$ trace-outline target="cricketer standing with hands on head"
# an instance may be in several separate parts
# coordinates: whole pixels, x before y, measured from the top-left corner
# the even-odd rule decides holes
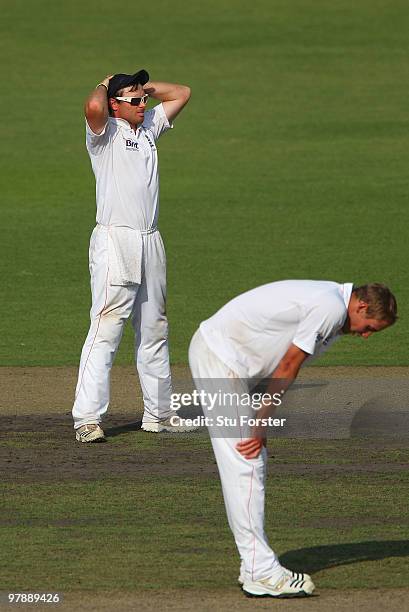
[[[92,301],[90,316],[91,324],[82,351],[74,404],[72,412],[77,441],[86,443],[104,441],[104,434],[100,422],[108,407],[110,396],[110,372],[122,335],[125,323],[130,317],[135,333],[135,359],[143,394],[144,408],[142,428],[147,431],[187,431],[185,427],[173,427],[170,423],[171,378],[168,345],[168,326],[166,314],[166,259],[162,239],[157,227],[159,210],[158,162],[156,144],[159,137],[172,127],[172,122],[190,99],[190,89],[186,86],[149,80],[149,75],[144,69],[132,75],[118,74],[105,78],[91,93],[85,103],[86,129],[86,144],[96,181],[97,224],[91,235],[89,253]],[[149,96],[160,103],[146,111]]]

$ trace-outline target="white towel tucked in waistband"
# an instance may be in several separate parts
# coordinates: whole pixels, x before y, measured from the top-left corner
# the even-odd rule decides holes
[[[109,274],[110,285],[116,285],[123,286],[137,284],[141,284],[143,246],[142,235],[140,231],[124,226],[110,226],[108,234]]]

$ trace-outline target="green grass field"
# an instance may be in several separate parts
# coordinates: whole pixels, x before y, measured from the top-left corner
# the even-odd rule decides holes
[[[259,284],[282,278],[316,278],[358,282],[380,280],[389,284],[397,295],[401,322],[394,328],[366,343],[351,339],[340,342],[322,364],[407,364],[408,287],[406,282],[409,151],[406,132],[408,123],[406,85],[409,43],[407,35],[408,14],[404,0],[383,1],[265,0],[206,0],[200,4],[182,2],[122,3],[70,0],[60,4],[50,0],[16,1],[1,4],[1,50],[4,64],[10,68],[3,96],[5,120],[2,133],[3,168],[1,266],[4,299],[0,327],[0,365],[60,365],[77,363],[88,325],[89,296],[87,250],[95,215],[94,181],[84,144],[83,99],[105,74],[147,67],[154,78],[190,84],[193,100],[160,144],[161,176],[161,229],[167,246],[169,286],[168,292],[172,362],[186,363],[188,341],[199,323],[234,295]],[[116,363],[132,362],[132,336],[128,329]]]
[[[239,559],[227,524],[217,471],[207,435],[181,436],[151,435],[140,432],[124,432],[109,438],[109,444],[84,448],[72,445],[68,428],[58,445],[52,432],[39,434],[9,432],[1,441],[8,448],[18,449],[21,465],[32,456],[36,473],[30,477],[23,471],[13,484],[8,476],[1,486],[4,501],[1,523],[3,535],[0,556],[3,589],[32,591],[41,588],[60,592],[109,590],[139,591],[160,589],[229,589],[236,584]],[[266,531],[283,564],[312,573],[321,589],[407,587],[408,580],[409,533],[407,507],[408,473],[398,467],[408,460],[407,444],[400,440],[352,440],[325,441],[269,440],[269,472],[266,506]]]

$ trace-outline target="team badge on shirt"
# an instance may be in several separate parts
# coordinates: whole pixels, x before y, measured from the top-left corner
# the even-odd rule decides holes
[[[324,338],[324,336],[322,334],[318,333],[316,339],[316,344],[322,342],[323,346],[326,346],[329,342],[331,338],[331,336]]]

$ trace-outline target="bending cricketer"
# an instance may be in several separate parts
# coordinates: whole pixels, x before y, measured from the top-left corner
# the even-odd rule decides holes
[[[230,301],[208,320],[202,322],[192,339],[189,351],[189,361],[196,388],[211,395],[220,383],[226,392],[248,394],[252,387],[252,380],[270,378],[265,392],[272,398],[277,391],[285,391],[296,377],[305,360],[327,348],[333,340],[345,334],[352,334],[365,338],[392,325],[397,317],[397,306],[395,298],[386,286],[376,283],[354,288],[351,283],[341,284],[323,281],[291,280],[270,283],[247,292]],[[236,432],[229,436],[227,427],[209,427],[220,476],[228,519],[241,559],[240,582],[245,593],[250,596],[293,597],[310,595],[315,590],[311,577],[284,568],[269,545],[264,530],[264,487],[267,459],[263,429],[243,427],[241,434]],[[256,414],[262,419],[275,411],[272,405],[264,404]],[[211,411],[214,417],[223,412],[224,406],[218,406]],[[249,409],[240,405],[241,415]]]
[[[96,181],[97,224],[91,235],[89,254],[92,300],[90,328],[82,350],[73,414],[76,439],[80,442],[97,442],[105,439],[100,423],[108,407],[110,396],[110,372],[122,335],[125,322],[130,318],[135,331],[135,359],[143,393],[144,409],[142,429],[155,432],[166,430],[182,431],[186,429],[172,427],[169,422],[170,410],[171,379],[168,349],[168,327],[165,304],[166,296],[166,262],[163,242],[157,226],[159,209],[158,161],[156,143],[159,137],[172,127],[172,120],[179,114],[190,98],[190,89],[182,85],[149,81],[149,75],[144,69],[133,75],[119,74],[104,79],[90,94],[85,105],[86,127],[86,144]],[[146,110],[149,96],[160,102],[150,110]]]

